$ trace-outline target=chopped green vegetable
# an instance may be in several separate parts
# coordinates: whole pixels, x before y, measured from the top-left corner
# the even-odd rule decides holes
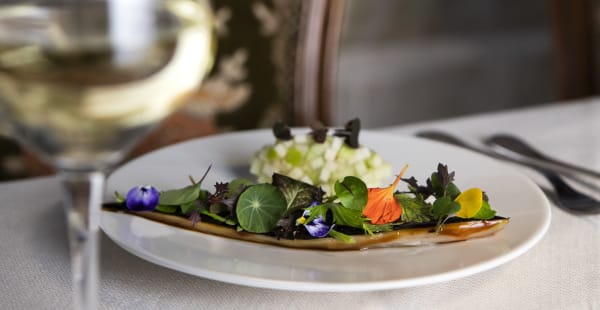
[[[291,136],[281,124],[276,125],[277,139],[273,144],[265,146],[255,154],[251,162],[250,172],[257,176],[258,182],[271,182],[273,173],[278,173],[322,188],[326,193],[332,193],[335,182],[347,176],[360,176],[361,180],[368,186],[379,186],[382,181],[391,175],[391,166],[387,163],[375,152],[368,148],[358,144],[358,135],[360,128],[360,123],[357,119],[347,123],[346,128],[334,130],[332,134],[327,134],[329,129],[316,125],[310,133]]]

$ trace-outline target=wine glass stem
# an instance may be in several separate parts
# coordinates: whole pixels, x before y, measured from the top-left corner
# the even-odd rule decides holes
[[[105,176],[100,172],[78,171],[62,171],[58,173],[64,189],[64,202],[67,218],[69,240],[71,257],[73,288],[74,297],[73,301],[75,309],[96,309],[98,305],[98,288],[99,250],[98,240],[99,222],[102,198],[104,189]]]

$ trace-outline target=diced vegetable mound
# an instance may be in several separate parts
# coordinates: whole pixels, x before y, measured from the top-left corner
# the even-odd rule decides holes
[[[346,176],[358,176],[370,187],[378,187],[392,175],[391,165],[387,163],[375,152],[364,146],[353,148],[344,143],[344,138],[328,135],[323,143],[316,142],[310,134],[295,135],[291,140],[278,139],[274,144],[265,146],[257,152],[252,160],[250,172],[258,177],[258,182],[271,182],[273,173],[279,173],[307,183],[322,187],[325,192],[331,192],[336,181],[342,179]]]

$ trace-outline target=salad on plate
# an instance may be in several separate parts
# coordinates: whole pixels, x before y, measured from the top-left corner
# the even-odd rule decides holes
[[[455,173],[440,162],[429,176],[405,177],[410,169],[408,164],[403,167],[388,186],[379,186],[392,176],[392,167],[373,150],[359,143],[360,121],[356,119],[347,123],[345,128],[329,129],[321,125],[313,126],[309,133],[293,135],[290,128],[280,122],[274,126],[275,142],[258,150],[251,162],[250,170],[257,180],[242,179],[224,180],[209,187],[202,182],[210,170],[209,166],[200,181],[191,178],[188,186],[175,189],[158,189],[150,185],[137,185],[124,194],[115,193],[116,201],[104,205],[105,210],[127,213],[187,229],[235,239],[287,247],[326,250],[356,250],[384,247],[407,246],[458,241],[489,236],[503,229],[509,222],[508,218],[496,215],[484,190],[476,187],[462,190],[455,184]]]

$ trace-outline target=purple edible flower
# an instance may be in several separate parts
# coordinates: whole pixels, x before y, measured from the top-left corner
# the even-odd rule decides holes
[[[159,199],[159,192],[153,187],[149,185],[139,186],[130,189],[126,196],[125,202],[128,209],[132,211],[149,211],[153,210],[157,207]]]
[[[315,217],[311,222],[307,223],[303,223],[303,224],[311,236],[318,238],[322,238],[327,236],[331,230],[336,225],[326,222],[320,214],[319,216]],[[307,208],[303,213],[304,220],[310,216],[310,208]]]

